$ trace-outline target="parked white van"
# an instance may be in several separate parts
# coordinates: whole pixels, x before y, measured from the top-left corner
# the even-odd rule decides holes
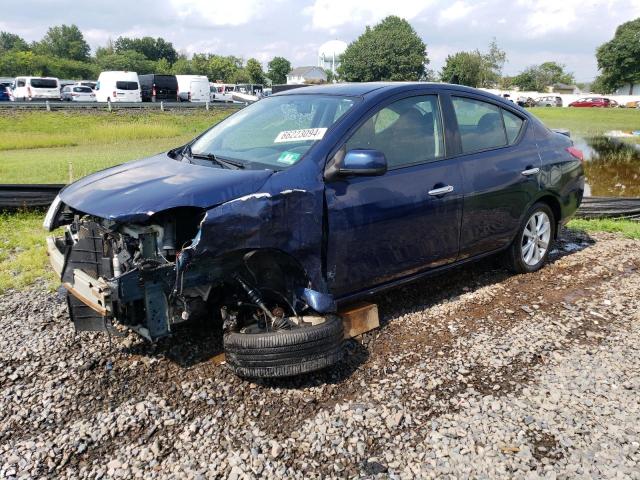
[[[125,71],[108,71],[100,73],[95,89],[96,101],[101,102],[141,102],[141,92],[137,73]]]
[[[60,100],[61,96],[60,89],[60,83],[57,78],[49,77],[16,77],[13,90],[13,95],[16,101],[45,100]]]
[[[205,102],[210,100],[210,90],[209,81],[206,76],[198,75],[176,75],[178,83],[178,98],[180,101],[201,102]]]

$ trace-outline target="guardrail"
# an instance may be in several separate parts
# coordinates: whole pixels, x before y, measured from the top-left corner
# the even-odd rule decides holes
[[[123,109],[162,110],[160,111],[171,110],[190,109],[221,110],[227,109],[236,110],[244,107],[246,104],[229,102],[167,102],[163,101],[157,102],[77,102],[55,101],[29,101],[27,102],[0,102],[0,110],[22,110],[20,109],[36,110],[40,109],[49,111],[56,110],[107,110],[109,111]]]
[[[0,210],[12,210],[24,208],[45,208],[49,206],[57,194],[66,185],[60,184],[42,184],[38,185],[28,184],[11,184],[9,185],[0,185]],[[640,198],[608,197],[584,197],[582,204],[575,216],[581,218],[622,218],[640,221]]]
[[[0,209],[41,208],[45,208],[49,206],[57,194],[66,185],[60,184],[6,184],[0,186]]]

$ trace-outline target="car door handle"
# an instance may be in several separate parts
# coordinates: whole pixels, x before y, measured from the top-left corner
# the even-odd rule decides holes
[[[522,175],[526,176],[530,176],[535,175],[539,173],[540,169],[540,168],[535,167],[537,168],[533,168],[527,169],[521,172]]]
[[[437,188],[427,191],[430,196],[437,196],[444,195],[453,191],[454,187],[450,185],[446,186]]]

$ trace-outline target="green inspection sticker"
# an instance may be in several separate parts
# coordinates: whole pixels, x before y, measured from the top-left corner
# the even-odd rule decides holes
[[[301,155],[300,153],[284,151],[280,155],[277,161],[280,163],[286,164],[287,165],[291,165],[297,162]]]

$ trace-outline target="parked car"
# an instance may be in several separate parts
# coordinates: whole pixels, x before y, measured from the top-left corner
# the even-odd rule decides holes
[[[178,97],[179,101],[198,102],[204,102],[211,101],[210,93],[211,93],[208,77],[200,75],[177,75],[178,89]]]
[[[544,96],[536,99],[536,106],[547,107],[563,107],[563,102],[561,96]]]
[[[516,103],[521,107],[532,107],[536,106],[536,102],[533,98],[521,96],[517,98],[517,102]]]
[[[13,92],[15,100],[25,101],[38,100],[60,100],[60,86],[57,78],[47,77],[16,77]]]
[[[95,88],[96,98],[97,102],[141,102],[141,92],[137,73],[125,71],[105,71],[100,74]]]
[[[6,86],[0,85],[0,101],[12,101],[13,99],[10,88]]]
[[[216,93],[215,97],[216,101],[233,102],[233,94],[236,90],[236,84],[228,84],[214,83],[213,85],[216,89]]]
[[[96,96],[94,92],[90,87],[86,86],[71,85],[69,86],[65,86],[62,90],[62,101],[88,102],[96,102]]]
[[[343,328],[336,306],[493,254],[502,254],[514,272],[533,273],[544,266],[559,228],[576,212],[584,192],[582,156],[568,136],[551,131],[527,111],[495,95],[459,85],[416,83],[357,83],[307,87],[267,97],[235,113],[185,145],[157,155],[97,172],[64,188],[48,210],[43,224],[49,231],[65,226],[64,236],[46,240],[51,263],[67,289],[70,316],[78,330],[105,330],[113,320],[152,340],[167,336],[181,324],[194,320],[220,322],[227,363],[240,376],[287,376],[326,367],[343,356]]]
[[[143,102],[168,101],[178,101],[178,82],[175,75],[165,75],[147,74],[138,76],[141,90],[141,97]]]
[[[579,99],[573,102],[568,105],[570,107],[592,107],[607,108],[611,106],[611,102],[608,98],[600,97],[587,97],[585,98]]]
[[[79,81],[75,83],[75,85],[82,86],[86,86],[92,89],[93,90],[95,90],[97,83],[97,81]]]

